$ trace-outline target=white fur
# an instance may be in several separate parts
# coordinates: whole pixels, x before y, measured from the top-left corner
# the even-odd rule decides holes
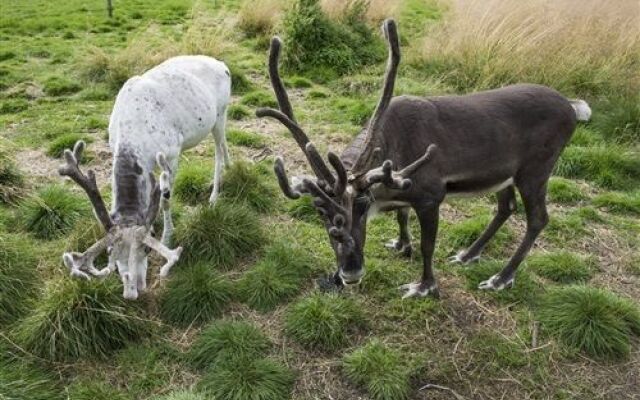
[[[583,100],[576,99],[574,100],[569,100],[571,105],[575,111],[576,117],[578,121],[589,121],[592,115],[592,111],[587,102]]]
[[[124,146],[134,151],[146,173],[152,171],[155,165],[155,157],[158,152],[164,153],[175,174],[179,156],[182,151],[198,144],[212,132],[216,143],[216,163],[214,184],[216,195],[219,188],[220,173],[223,163],[229,163],[225,136],[226,108],[230,102],[231,90],[231,80],[229,71],[225,64],[210,57],[202,56],[178,56],[165,61],[142,75],[133,77],[126,82],[118,94],[112,112],[109,125],[109,143],[114,155],[118,153],[118,149]],[[113,191],[117,190],[117,182],[113,182]]]

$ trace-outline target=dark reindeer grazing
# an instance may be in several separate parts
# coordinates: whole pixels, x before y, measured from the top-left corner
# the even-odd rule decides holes
[[[581,100],[570,101],[552,89],[537,85],[515,85],[468,95],[421,98],[409,96],[392,97],[400,55],[396,26],[393,20],[385,20],[383,29],[390,50],[382,94],[374,113],[368,124],[340,157],[330,151],[327,158],[336,174],[332,173],[296,121],[286,92],[279,76],[278,61],[281,44],[277,37],[272,40],[269,61],[269,72],[280,110],[259,109],[256,116],[275,118],[288,128],[303,151],[316,177],[291,186],[286,176],[282,158],[276,159],[275,170],[281,189],[287,197],[294,199],[304,194],[312,196],[317,210],[322,214],[338,264],[335,280],[337,285],[359,283],[364,273],[364,249],[367,216],[378,211],[396,210],[400,229],[399,239],[389,244],[406,255],[411,252],[408,218],[409,206],[415,210],[421,227],[421,249],[423,257],[423,273],[420,282],[403,285],[404,297],[439,295],[432,265],[439,215],[439,207],[446,196],[497,192],[498,211],[486,230],[470,247],[452,258],[454,262],[466,263],[477,259],[489,240],[516,209],[515,187],[520,192],[526,213],[527,227],[523,241],[502,271],[482,282],[478,288],[499,290],[512,286],[517,268],[548,221],[545,201],[547,182],[557,159],[573,133],[577,119],[586,120],[591,115],[588,105]]]

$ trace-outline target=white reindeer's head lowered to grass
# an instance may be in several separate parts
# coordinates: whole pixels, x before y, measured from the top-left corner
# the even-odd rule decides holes
[[[160,277],[165,277],[173,265],[177,262],[182,251],[181,247],[172,250],[153,236],[153,223],[158,213],[161,202],[168,198],[169,194],[168,184],[171,172],[163,154],[157,154],[157,162],[162,170],[159,186],[153,174],[143,177],[142,168],[133,168],[131,179],[133,186],[137,183],[145,184],[147,179],[151,188],[148,208],[139,214],[139,219],[122,218],[116,213],[109,214],[97,186],[94,172],[90,169],[86,175],[80,170],[79,165],[85,145],[82,140],[75,144],[73,151],[66,149],[64,155],[66,164],[59,169],[60,174],[69,177],[85,190],[94,208],[97,217],[106,231],[106,235],[83,253],[71,252],[63,253],[63,261],[70,270],[72,276],[87,279],[92,276],[103,277],[118,269],[124,286],[123,296],[128,299],[137,299],[139,291],[146,290],[146,276],[148,251],[153,249],[167,260],[160,270]],[[109,263],[105,268],[97,269],[94,265],[95,258],[104,251],[109,251]],[[136,188],[125,195],[132,196],[145,191]]]

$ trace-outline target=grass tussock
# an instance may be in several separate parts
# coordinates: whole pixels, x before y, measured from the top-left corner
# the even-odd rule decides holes
[[[543,297],[538,312],[538,317],[542,325],[543,330],[556,337],[570,348],[582,351],[593,357],[610,359],[623,358],[629,355],[631,348],[630,340],[632,336],[640,334],[640,312],[637,305],[606,290],[583,286],[573,286],[564,288],[557,288],[550,291]]]
[[[635,0],[625,0],[613,3],[589,0],[576,7],[574,3],[549,0],[538,0],[523,2],[516,0],[493,0],[482,2],[459,0],[453,2],[451,12],[439,26],[427,35],[419,56],[419,64],[442,76],[447,83],[462,91],[491,88],[518,82],[529,82],[545,84],[568,94],[607,94],[617,89],[625,93],[637,93],[640,83],[637,66],[640,61],[640,17]]]
[[[35,255],[35,250],[28,239],[22,236],[7,234],[0,234],[0,326],[5,326],[19,317],[28,309],[27,300],[33,296],[35,291],[37,274],[36,273],[37,261]]]
[[[280,240],[266,249],[264,258],[259,261],[252,269],[245,274],[239,284],[240,295],[249,306],[262,312],[270,311],[279,304],[295,296],[304,285],[303,278],[309,274],[313,267],[313,261],[307,251],[294,242]]]
[[[234,129],[227,132],[227,141],[231,144],[237,146],[241,146],[251,148],[263,148],[265,145],[265,141],[264,137],[258,134],[253,133],[242,130]]]
[[[208,205],[198,207],[190,214],[183,217],[176,228],[175,235],[176,241],[182,245],[184,249],[181,258],[186,263],[199,262],[207,262],[214,267],[226,269],[232,267],[235,263],[252,255],[262,247],[266,240],[265,234],[258,218],[254,212],[241,204],[232,204],[221,199],[213,207]]]
[[[530,256],[527,260],[527,265],[539,275],[552,281],[565,284],[574,283],[585,282],[592,278],[596,269],[595,260],[591,258],[582,256],[566,251],[559,251],[543,254],[535,254]]]
[[[587,196],[583,192],[578,184],[570,180],[558,177],[552,177],[548,183],[548,196],[549,200],[555,203],[568,204],[574,204],[587,199]]]
[[[22,197],[24,184],[24,177],[21,171],[17,167],[14,161],[9,154],[9,149],[5,149],[4,146],[0,148],[0,203],[9,204],[13,204]]]
[[[255,1],[246,1],[238,13],[238,26],[248,37],[252,37],[268,35],[272,32],[273,28],[278,24],[281,17],[283,2],[280,0],[259,0]]]
[[[182,326],[199,325],[207,322],[221,315],[232,298],[233,292],[231,283],[225,278],[218,275],[212,266],[205,263],[201,263],[191,266],[178,265],[176,272],[169,281],[160,299],[159,309],[162,319],[175,325]]]
[[[402,362],[402,355],[384,344],[376,340],[372,340],[364,346],[357,349],[343,358],[343,366],[345,375],[356,384],[364,387],[373,400],[398,400],[407,399],[410,391],[409,376]]]
[[[352,299],[332,294],[314,294],[299,301],[291,306],[286,317],[285,327],[287,334],[306,348],[311,349],[331,352],[340,349],[350,342],[350,334],[362,327],[365,323],[363,312]]]
[[[69,232],[80,218],[87,215],[87,205],[80,198],[63,187],[59,185],[51,185],[42,189],[35,195],[29,198],[22,203],[19,208],[20,222],[25,230],[29,232],[39,239],[47,240],[56,238]]]
[[[204,394],[186,390],[181,390],[179,391],[175,391],[168,394],[162,396],[157,399],[159,400],[207,400]]]
[[[640,159],[626,148],[612,145],[587,147],[577,146],[569,146],[563,152],[555,168],[555,174],[568,178],[589,180],[604,188],[622,190],[640,185]]]
[[[265,358],[259,359],[241,358],[234,360],[229,360],[212,368],[202,379],[199,384],[199,388],[214,398],[221,400],[280,400],[290,398],[295,376],[287,367],[273,360]]]
[[[42,295],[34,304],[29,315],[18,323],[13,332],[14,339],[23,349],[39,357],[55,361],[66,361],[89,357],[104,358],[129,343],[148,335],[151,331],[149,323],[138,316],[135,308],[123,299],[119,282],[115,279],[85,281],[71,280],[67,276],[47,282]]]
[[[222,196],[235,204],[244,203],[253,209],[259,212],[266,212],[273,209],[276,199],[276,190],[271,181],[271,175],[267,168],[262,164],[251,164],[241,161],[235,161],[225,172],[224,179],[221,192]]]
[[[294,218],[307,222],[321,222],[319,214],[313,204],[313,199],[309,196],[302,196],[300,198],[290,202],[288,208],[288,213]]]
[[[384,57],[384,47],[382,42],[366,22],[367,2],[363,1],[348,2],[348,6],[344,8],[341,17],[337,20],[333,20],[324,13],[319,0],[297,0],[287,13],[284,20],[283,34],[285,38],[285,66],[291,70],[301,72],[308,72],[312,75],[340,75],[353,70],[359,67],[379,61]]]
[[[227,116],[232,120],[241,120],[246,118],[250,116],[251,114],[248,108],[242,105],[238,104],[234,104],[228,107]]]
[[[31,365],[27,365],[20,362],[10,362],[0,360],[0,398],[10,400],[16,399],[43,400],[63,400],[62,390],[54,377],[38,369]]]
[[[380,24],[384,19],[396,16],[398,15],[402,1],[398,0],[367,0],[368,5],[364,13],[365,20],[371,25],[376,26]],[[342,17],[353,5],[355,3],[361,2],[361,0],[351,0],[347,1],[341,0],[320,0],[320,4],[324,13],[330,18],[335,21],[339,21]]]
[[[621,143],[638,143],[640,140],[640,95],[626,97],[616,96],[610,96],[601,106],[597,113],[594,115],[593,122],[594,127],[608,139]]]
[[[50,143],[47,148],[46,154],[51,157],[58,158],[62,157],[66,149],[73,149],[75,143],[81,140],[85,141],[87,144],[92,142],[91,138],[79,133],[67,133],[57,137],[52,141]]]
[[[208,199],[211,190],[212,168],[212,164],[206,164],[202,162],[186,162],[181,164],[176,175],[173,187],[173,195],[181,202],[191,205],[195,205],[205,203]]]
[[[592,201],[595,206],[603,208],[610,212],[624,214],[640,215],[640,190],[628,193],[622,192],[608,192],[597,195]]]
[[[240,321],[218,321],[209,326],[199,335],[189,351],[187,358],[192,366],[198,369],[203,370],[218,364],[240,359],[256,359],[266,356],[271,346],[269,339],[256,327],[248,323]]]

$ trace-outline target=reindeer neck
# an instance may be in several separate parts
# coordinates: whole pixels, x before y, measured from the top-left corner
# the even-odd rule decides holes
[[[149,202],[150,184],[148,176],[150,172],[146,162],[140,159],[134,150],[128,147],[121,146],[116,149],[113,166],[112,181],[113,194],[112,213],[120,224],[140,224],[144,221]]]

